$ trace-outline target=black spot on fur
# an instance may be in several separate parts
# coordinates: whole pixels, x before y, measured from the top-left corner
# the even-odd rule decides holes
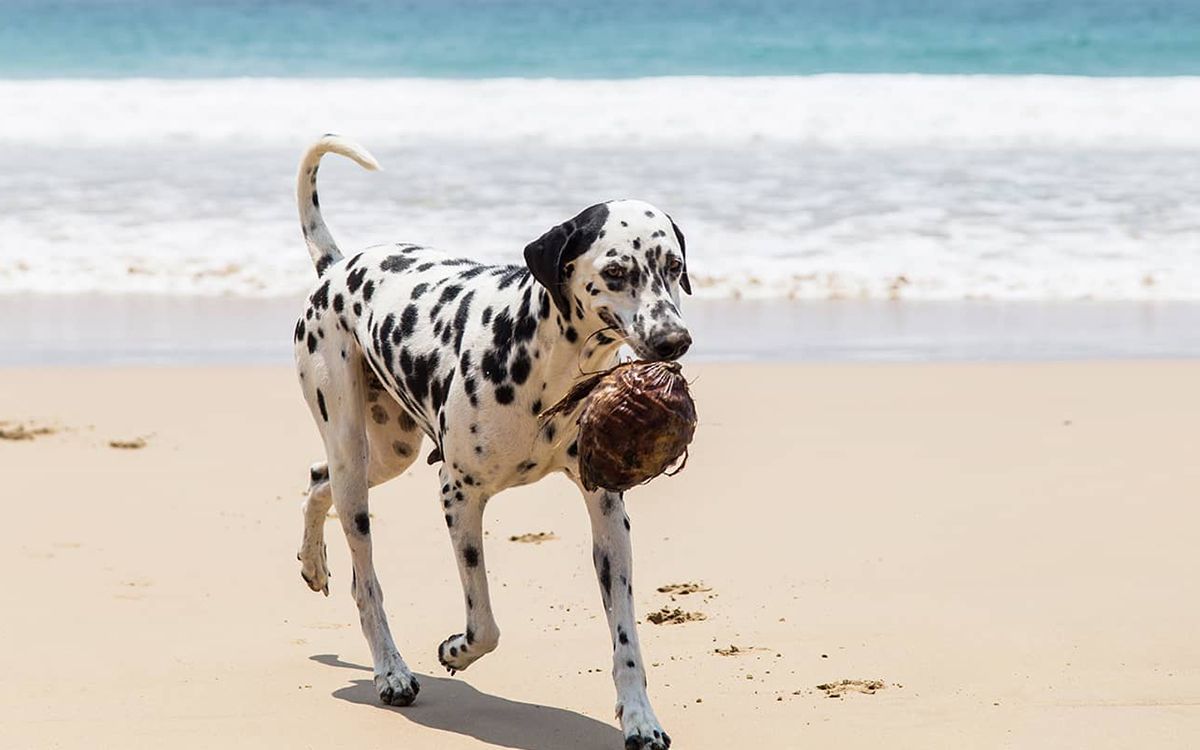
[[[514,392],[512,387],[507,385],[496,387],[495,392],[495,398],[498,403],[503,404],[510,404],[514,399]]]
[[[503,382],[507,376],[507,369],[503,363],[499,360],[498,353],[494,350],[488,350],[483,356],[480,367],[482,374],[491,382],[499,384]]]
[[[314,308],[323,310],[328,308],[329,304],[329,296],[330,282],[327,280],[314,291],[311,297],[311,303]]]
[[[473,546],[469,545],[463,548],[462,552],[464,560],[467,566],[473,568],[478,566],[479,560],[479,555],[478,550]]]
[[[606,598],[611,597],[611,575],[610,560],[608,555],[604,554],[601,561],[600,573],[599,575],[601,587]]]
[[[318,388],[316,391],[318,405],[323,421],[328,422],[328,414],[325,399],[322,391]]]
[[[524,383],[527,379],[530,373],[531,367],[531,362],[523,347],[510,366],[510,373],[514,382],[519,385]]]
[[[307,347],[310,354],[314,353],[317,347],[318,342],[315,336],[310,332],[307,335]]]
[[[370,519],[367,512],[359,512],[354,516],[354,521],[357,531],[362,535],[367,535],[370,531]]]
[[[529,277],[529,269],[521,266],[507,266],[504,270],[498,283],[497,288],[502,290],[510,286],[514,283]]]
[[[380,271],[395,273],[401,272],[408,269],[416,261],[411,256],[405,255],[390,255],[381,262],[380,267]]]
[[[492,325],[493,335],[493,344],[497,347],[508,347],[511,343],[513,332],[512,321],[508,310],[502,310],[496,315]]]
[[[430,392],[431,378],[436,371],[439,359],[439,354],[436,350],[422,356],[410,357],[406,348],[401,353],[401,362],[405,375],[405,382],[411,395],[419,402],[424,401]]]
[[[459,285],[447,285],[443,290],[439,298],[439,304],[446,304],[454,299],[463,288]]]
[[[357,293],[364,281],[368,269],[364,267],[356,269],[349,274],[347,278],[347,289],[352,294]]]
[[[475,293],[474,289],[463,296],[456,311],[453,326],[454,330],[455,350],[460,352],[462,348],[462,339],[468,323],[470,305]]]
[[[399,332],[402,339],[406,339],[412,335],[415,330],[419,315],[417,307],[413,304],[408,304],[402,314]]]

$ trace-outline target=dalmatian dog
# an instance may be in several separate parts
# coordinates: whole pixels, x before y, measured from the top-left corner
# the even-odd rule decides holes
[[[482,522],[485,505],[498,492],[562,471],[580,487],[591,521],[594,564],[611,635],[618,714],[627,748],[665,750],[671,743],[651,707],[635,621],[629,520],[621,492],[585,490],[579,479],[576,426],[568,415],[542,422],[539,415],[565,395],[577,377],[612,366],[625,343],[642,359],[673,360],[687,352],[692,340],[679,312],[680,290],[690,293],[683,234],[663,211],[642,201],[622,200],[593,205],[526,245],[523,265],[487,265],[413,244],[375,245],[345,260],[322,218],[315,184],[320,158],[331,151],[374,171],[379,165],[360,145],[328,134],[309,148],[299,168],[297,194],[302,229],[318,278],[294,333],[296,363],[302,389],[323,440],[326,461],[311,466],[300,553],[301,575],[312,590],[329,594],[323,529],[328,508],[335,505],[352,557],[351,589],[373,660],[375,687],[383,704],[412,704],[421,687],[393,642],[383,605],[383,593],[373,565],[368,489],[401,474],[416,460],[424,439],[432,442],[429,463],[439,463],[440,499],[457,561],[465,603],[465,628],[438,645],[437,658],[453,675],[496,648],[501,634],[492,612],[485,569]]]

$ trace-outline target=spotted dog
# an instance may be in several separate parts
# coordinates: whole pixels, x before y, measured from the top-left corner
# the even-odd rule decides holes
[[[593,205],[526,246],[523,265],[488,265],[412,244],[379,245],[344,259],[321,216],[315,181],[322,155],[337,153],[372,171],[379,165],[363,148],[341,137],[325,136],[307,151],[299,169],[297,193],[302,230],[319,278],[295,327],[295,356],[302,389],[321,434],[327,460],[311,466],[300,557],[302,576],[311,589],[329,594],[323,521],[334,503],[352,554],[351,590],[373,658],[375,687],[384,704],[409,705],[420,687],[392,640],[373,563],[368,489],[399,475],[416,460],[424,439],[433,442],[430,463],[440,462],[440,498],[457,561],[466,605],[466,628],[439,644],[438,659],[453,675],[497,647],[500,633],[489,602],[481,521],[487,500],[499,492],[562,471],[579,486],[589,513],[593,536],[593,558],[611,634],[618,714],[628,748],[663,750],[671,745],[649,702],[634,613],[629,519],[620,492],[586,490],[579,481],[576,427],[566,416],[541,424],[538,415],[565,395],[575,378],[613,365],[623,342],[644,359],[676,360],[692,342],[679,311],[679,289],[690,293],[683,235],[666,214],[645,202],[624,200]]]

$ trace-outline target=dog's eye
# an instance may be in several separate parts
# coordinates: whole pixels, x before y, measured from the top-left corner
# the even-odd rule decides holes
[[[616,265],[611,265],[604,268],[602,272],[603,276],[610,279],[620,279],[626,276],[626,271],[622,266]]]
[[[679,274],[682,271],[683,265],[682,261],[677,258],[673,257],[668,260],[667,267],[668,271],[673,275]]]

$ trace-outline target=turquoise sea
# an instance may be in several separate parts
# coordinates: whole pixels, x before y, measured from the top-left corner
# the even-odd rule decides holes
[[[0,147],[8,157],[0,181],[0,294],[138,293],[253,297],[298,295],[312,278],[295,217],[293,182],[298,155],[320,133],[337,132],[361,141],[386,167],[375,175],[333,158],[322,172],[323,208],[343,246],[409,239],[492,260],[515,260],[526,241],[587,205],[609,197],[637,196],[669,209],[689,234],[690,274],[699,296],[708,298],[920,300],[1200,300],[1200,4],[1197,0],[887,0],[580,2],[561,0],[435,0],[326,2],[262,0],[0,0]]]
[[[1200,75],[1200,3],[1190,0],[683,0],[583,2],[572,0],[354,0],[350,2],[211,0],[7,0],[0,4],[0,75],[18,77],[218,77],[235,76],[344,77],[494,77],[617,78],[684,75],[803,75],[819,73],[1042,74],[1105,76]]]

